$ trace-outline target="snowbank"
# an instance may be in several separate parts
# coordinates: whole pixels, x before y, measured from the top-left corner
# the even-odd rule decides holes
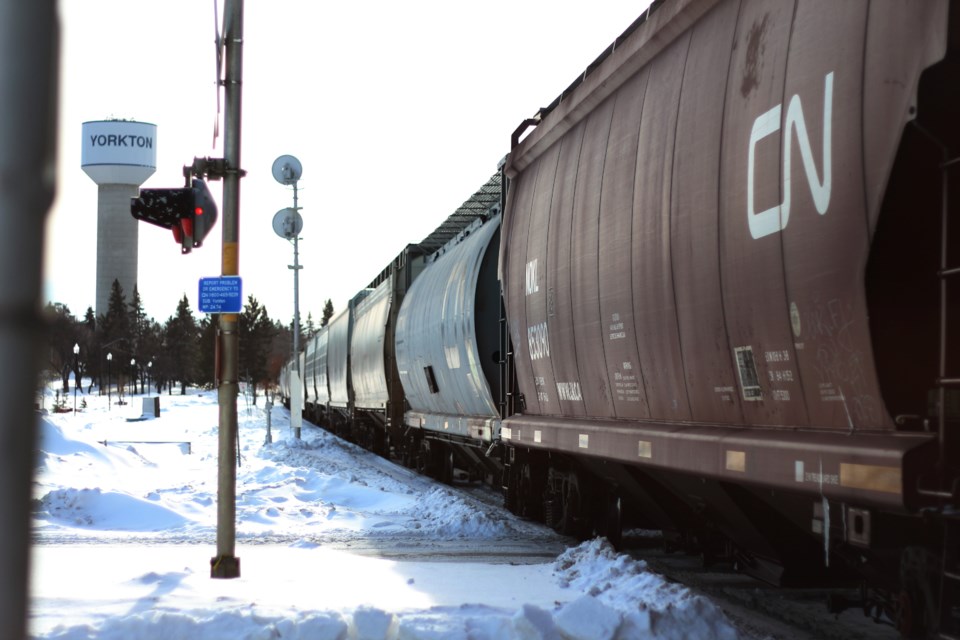
[[[258,409],[240,413],[241,463],[237,476],[237,555],[242,562],[240,579],[211,580],[208,561],[215,552],[216,514],[216,397],[212,394],[163,397],[160,419],[131,423],[97,397],[90,397],[86,413],[43,416],[39,422],[42,441],[35,487],[35,545],[30,626],[32,638],[66,640],[196,639],[429,640],[601,640],[700,638],[735,639],[739,635],[713,603],[648,571],[644,563],[616,553],[604,540],[589,541],[542,562],[508,563],[497,551],[530,539],[546,548],[562,549],[564,540],[539,525],[519,520],[495,504],[429,480],[307,426],[302,441],[290,438],[289,413],[277,406],[271,413],[276,443],[263,446],[264,416]]]

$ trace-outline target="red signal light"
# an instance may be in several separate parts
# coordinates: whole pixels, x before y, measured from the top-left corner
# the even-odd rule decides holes
[[[204,239],[216,222],[218,214],[217,207],[204,180],[193,178],[189,187],[173,189],[140,189],[138,197],[131,199],[131,214],[135,219],[144,221],[166,229],[172,229],[175,240],[181,245],[182,253],[189,253],[192,248],[200,247]]]

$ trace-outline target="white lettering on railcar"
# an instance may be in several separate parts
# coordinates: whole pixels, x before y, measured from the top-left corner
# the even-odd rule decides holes
[[[611,316],[611,321],[609,325],[609,339],[612,340],[622,339],[626,338],[626,333],[624,330],[625,326],[623,321],[621,321],[619,313],[613,313]]]
[[[790,357],[789,350],[777,350],[775,351],[768,351],[764,352],[765,362],[769,363],[778,362],[790,362]]]
[[[542,403],[549,403],[549,396],[546,390],[546,382],[544,376],[535,376],[534,381],[537,392],[538,401]]]
[[[563,401],[571,401],[582,402],[582,395],[579,383],[580,382],[575,381],[571,382],[557,382],[557,391],[559,399]]]
[[[822,473],[822,470],[814,472],[806,471],[804,461],[800,460],[795,460],[794,476],[796,482],[801,483],[807,482],[808,483],[836,485],[840,484],[839,474]]]
[[[628,402],[640,402],[641,398],[640,383],[638,376],[633,373],[633,364],[629,361],[624,361],[620,371],[614,371],[613,376],[613,388],[617,401]]]
[[[539,291],[539,287],[537,275],[538,275],[538,260],[536,258],[526,263],[526,295],[531,295]]]
[[[548,330],[546,322],[542,322],[535,325],[529,326],[527,330],[528,336],[528,344],[530,356],[533,361],[550,357]]]
[[[818,213],[823,216],[827,211],[830,201],[832,181],[832,115],[833,71],[825,75],[822,142],[822,180],[818,175],[812,151],[799,95],[794,94],[790,100],[783,126],[786,134],[782,144],[783,153],[782,186],[783,200],[780,204],[760,212],[755,212],[754,193],[755,149],[760,140],[781,130],[782,102],[754,120],[749,141],[747,179],[747,218],[751,236],[756,239],[781,231],[786,228],[789,219],[791,203],[791,143],[795,131],[808,184]]]

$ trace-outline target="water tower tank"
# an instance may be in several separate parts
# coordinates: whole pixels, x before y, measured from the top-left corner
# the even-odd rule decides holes
[[[130,302],[137,279],[138,257],[138,224],[130,213],[130,199],[138,195],[140,185],[156,171],[156,125],[128,120],[104,120],[83,123],[81,165],[85,173],[99,186],[97,240],[96,314],[106,314],[113,281],[117,280],[123,290],[126,302]]]
[[[83,141],[81,162],[83,170],[98,184],[122,184],[139,186],[156,171],[156,125],[132,121],[116,120],[92,121],[83,123]]]

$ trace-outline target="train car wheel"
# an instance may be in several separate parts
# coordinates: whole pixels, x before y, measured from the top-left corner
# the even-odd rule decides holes
[[[426,441],[421,440],[417,446],[416,444],[416,451],[414,455],[416,471],[420,474],[430,476],[430,450]]]
[[[513,514],[518,515],[518,484],[515,477],[515,465],[504,465],[502,473],[502,485],[504,497],[504,507]]]
[[[901,558],[900,577],[901,591],[897,599],[896,627],[904,638],[924,638],[937,627],[938,584],[937,579],[939,564],[937,556],[925,548],[917,546],[909,546],[902,551]]]
[[[441,481],[446,484],[453,485],[455,472],[454,453],[450,447],[442,447],[441,452]]]
[[[518,505],[519,515],[523,517],[535,520],[540,520],[543,516],[542,512],[543,502],[543,489],[538,487],[533,474],[533,470],[531,466],[528,462],[524,462],[521,466],[518,475]]]
[[[580,539],[585,538],[584,515],[584,502],[579,479],[575,473],[571,473],[565,481],[563,494],[562,509],[558,530],[561,534],[570,536]]]
[[[614,548],[619,550],[622,546],[622,502],[620,497],[616,493],[608,492],[605,495],[605,499],[602,503],[602,507],[603,511],[600,515],[601,521],[599,534],[603,535],[611,544]]]

